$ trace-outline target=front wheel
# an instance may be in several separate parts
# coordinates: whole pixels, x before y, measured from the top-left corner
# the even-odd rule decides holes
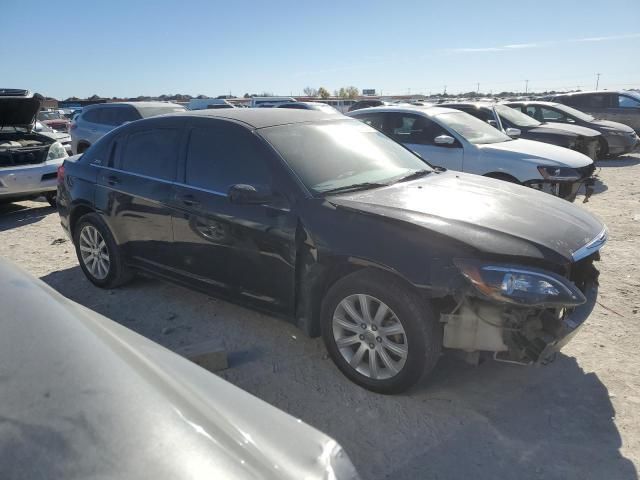
[[[344,375],[362,387],[380,393],[388,394],[399,393],[416,384],[424,374],[432,370],[439,357],[442,340],[442,331],[427,303],[400,280],[390,275],[364,270],[347,276],[331,287],[323,302],[321,315],[323,339],[330,356]]]
[[[55,208],[57,205],[57,201],[56,203],[57,196],[56,192],[50,192],[45,195],[45,198],[50,205],[51,206]]]
[[[96,213],[89,213],[80,218],[73,234],[74,243],[81,268],[88,279],[96,285],[102,288],[115,288],[129,281],[132,275],[125,265],[120,251],[109,229],[101,218]]]

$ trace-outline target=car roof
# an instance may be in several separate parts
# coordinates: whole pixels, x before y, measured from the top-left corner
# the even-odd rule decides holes
[[[232,120],[243,123],[255,129],[287,124],[315,122],[330,120],[336,120],[336,115],[317,110],[294,109],[282,108],[244,108],[242,109],[221,109],[188,111],[174,114],[175,116],[202,117],[218,118],[228,120]]]
[[[183,105],[168,102],[152,101],[142,101],[138,102],[118,102],[100,103],[88,105],[84,107],[85,109],[92,108],[119,106],[131,106],[135,108],[140,107],[163,107],[167,106],[176,107],[183,107]]]
[[[503,104],[508,105],[515,105],[513,104],[522,105],[526,105],[530,104],[546,106],[559,106],[566,107],[566,105],[555,102],[544,101],[534,100],[521,100],[519,101],[512,101],[502,102]]]
[[[627,94],[632,93],[631,91],[619,90],[593,90],[589,91],[571,92],[553,94],[554,99],[556,97],[572,96],[592,94],[601,94],[605,93],[622,94]]]
[[[408,113],[415,113],[422,114],[426,116],[433,116],[444,113],[459,113],[459,111],[454,109],[437,106],[420,106],[406,105],[404,106],[388,106],[372,107],[349,112],[347,116],[356,116],[366,112],[385,112]]]

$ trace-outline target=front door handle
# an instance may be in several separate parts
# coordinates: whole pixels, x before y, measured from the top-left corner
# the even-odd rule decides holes
[[[114,175],[109,175],[106,180],[109,185],[116,185],[120,183],[120,178]]]
[[[181,196],[182,203],[187,206],[196,206],[200,205],[200,202],[196,199],[194,195],[188,194]]]

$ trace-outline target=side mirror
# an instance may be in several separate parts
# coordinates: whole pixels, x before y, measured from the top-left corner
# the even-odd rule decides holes
[[[454,138],[448,135],[442,135],[435,137],[434,141],[436,145],[451,145],[455,142]]]
[[[231,203],[242,205],[259,205],[268,203],[272,200],[272,195],[259,192],[254,186],[243,184],[236,184],[229,187],[228,196]]]
[[[498,124],[496,120],[487,120],[487,123],[493,127],[496,128],[498,128]]]
[[[514,138],[520,137],[521,134],[521,130],[516,128],[507,128],[505,132],[509,137]]]

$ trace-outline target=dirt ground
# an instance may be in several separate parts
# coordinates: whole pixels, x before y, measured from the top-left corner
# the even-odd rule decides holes
[[[602,255],[600,302],[584,328],[553,364],[538,369],[490,362],[472,368],[451,355],[444,355],[435,374],[417,389],[403,396],[381,396],[364,390],[346,380],[329,360],[320,339],[306,339],[300,331],[285,322],[157,280],[141,279],[117,291],[103,291],[91,285],[82,275],[71,243],[65,239],[55,211],[42,201],[0,206],[0,255],[16,263],[72,299],[172,349],[214,337],[229,351],[230,368],[220,374],[227,380],[333,436],[346,449],[364,479],[449,479],[466,477],[478,479],[635,479],[640,465],[640,269],[640,153],[616,160],[599,162],[599,187],[589,203],[579,205],[600,217],[609,227],[610,239]],[[542,217],[539,228],[546,228]]]

